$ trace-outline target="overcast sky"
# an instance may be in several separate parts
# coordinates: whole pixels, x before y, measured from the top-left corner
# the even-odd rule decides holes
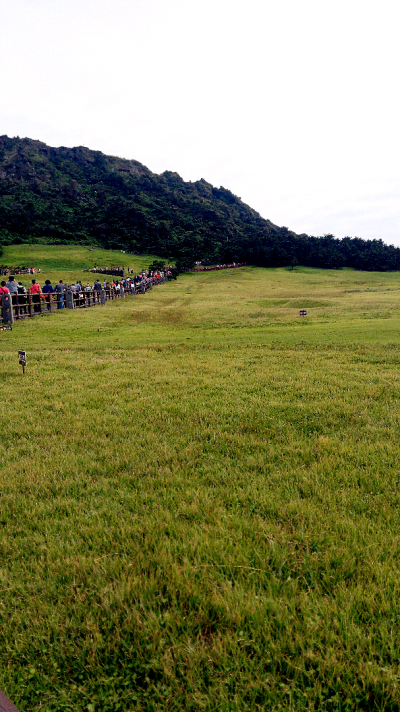
[[[157,173],[167,170],[177,171],[186,181],[204,178],[214,185],[224,185],[270,220],[300,233],[347,235],[381,239],[400,246],[400,124],[398,72],[400,63],[399,5],[389,0],[0,0],[0,134],[39,139],[52,146],[84,146],[111,154],[138,160]]]

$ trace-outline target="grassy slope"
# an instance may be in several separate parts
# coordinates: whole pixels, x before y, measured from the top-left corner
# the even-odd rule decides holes
[[[400,274],[305,271],[247,269],[185,276],[148,294],[82,312],[65,312],[26,321],[1,334],[2,437],[0,447],[0,570],[1,600],[0,685],[23,710],[102,710],[399,710],[399,634],[399,380]],[[24,378],[17,363],[17,348],[26,348],[29,364]],[[297,315],[303,305],[310,311],[305,320]]]
[[[140,256],[129,254],[124,254],[119,251],[105,250],[98,248],[91,249],[74,245],[57,246],[33,245],[24,244],[7,246],[0,260],[0,264],[9,266],[12,268],[25,266],[35,268],[36,272],[33,277],[41,284],[48,278],[54,284],[61,278],[67,283],[71,283],[79,279],[93,283],[93,277],[84,273],[82,269],[91,269],[95,266],[101,267],[122,266],[138,271],[147,266],[153,261],[154,257],[148,255]],[[27,286],[31,283],[32,275],[16,275],[17,279]],[[41,268],[41,274],[37,273],[37,268]]]

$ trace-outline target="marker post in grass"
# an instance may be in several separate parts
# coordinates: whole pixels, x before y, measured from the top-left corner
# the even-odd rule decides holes
[[[19,350],[18,353],[19,360],[19,364],[22,366],[23,374],[25,373],[26,359],[26,352],[22,350]]]

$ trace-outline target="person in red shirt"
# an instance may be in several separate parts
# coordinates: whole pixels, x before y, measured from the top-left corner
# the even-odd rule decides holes
[[[31,286],[29,287],[29,291],[32,296],[32,301],[34,305],[34,311],[36,312],[40,312],[40,298],[42,294],[40,285],[37,283],[35,279],[33,279],[32,282]]]
[[[7,294],[9,293],[9,289],[6,287],[6,283],[3,279],[3,281],[1,281],[0,290],[0,294],[4,294],[3,293]]]

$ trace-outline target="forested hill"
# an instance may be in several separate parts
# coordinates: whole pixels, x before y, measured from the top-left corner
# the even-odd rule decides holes
[[[278,266],[297,263],[305,265],[336,268],[346,266],[370,270],[400,270],[400,249],[385,245],[382,241],[365,241],[358,238],[339,240],[330,235],[319,238],[296,234],[263,218],[228,190],[214,187],[203,179],[196,182],[184,182],[177,173],[167,171],[160,175],[155,174],[138,162],[110,156],[84,147],[68,148],[52,148],[39,141],[1,136],[0,141],[0,245],[18,241],[94,244],[141,253],[151,253],[175,259],[183,269],[199,259],[215,262],[245,261],[262,266]]]

